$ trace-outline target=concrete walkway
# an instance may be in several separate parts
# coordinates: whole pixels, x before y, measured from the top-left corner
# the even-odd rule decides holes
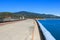
[[[7,24],[7,25],[0,26],[0,40],[37,40],[37,39],[40,40],[40,39],[38,39],[40,37],[38,36],[38,38],[35,39],[34,35],[37,37],[37,34],[39,35],[38,31],[36,31],[36,29],[33,28],[36,26],[35,23],[34,23],[35,21],[31,19],[28,19],[23,21],[14,22],[15,23]],[[36,33],[36,35],[35,34]],[[35,30],[35,31],[34,30]],[[35,31],[36,31],[36,32]]]

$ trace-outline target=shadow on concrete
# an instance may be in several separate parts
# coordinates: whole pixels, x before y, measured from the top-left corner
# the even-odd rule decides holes
[[[39,32],[41,39],[42,40],[46,40],[45,36],[44,36],[42,31],[40,27],[38,22],[35,20],[37,24]]]

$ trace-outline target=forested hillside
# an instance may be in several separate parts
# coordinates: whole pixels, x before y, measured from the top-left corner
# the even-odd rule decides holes
[[[9,17],[9,16],[13,18],[18,18],[24,16],[26,18],[60,18],[59,16],[57,16],[49,14],[45,14],[35,13],[31,12],[21,11],[22,12],[17,12],[13,13],[9,12],[0,12],[0,18],[2,18]]]

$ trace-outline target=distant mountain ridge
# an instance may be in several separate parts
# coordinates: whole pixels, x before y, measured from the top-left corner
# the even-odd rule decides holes
[[[26,17],[26,16],[30,17],[33,16],[31,17],[43,18],[60,18],[60,16],[58,16],[50,14],[41,14],[30,12],[24,11],[20,11],[22,12],[17,12],[13,14],[18,14]]]
[[[24,16],[26,18],[60,18],[60,16],[57,16],[49,14],[41,14],[30,12],[25,11],[22,11],[13,13],[9,12],[0,12],[0,17],[3,16],[8,16],[6,15],[14,17],[19,17],[17,18]]]

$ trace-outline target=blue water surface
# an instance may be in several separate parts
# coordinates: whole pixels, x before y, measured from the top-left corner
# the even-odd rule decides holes
[[[55,40],[60,40],[60,20],[39,20],[40,23],[51,33],[54,37],[55,38],[57,39]]]

